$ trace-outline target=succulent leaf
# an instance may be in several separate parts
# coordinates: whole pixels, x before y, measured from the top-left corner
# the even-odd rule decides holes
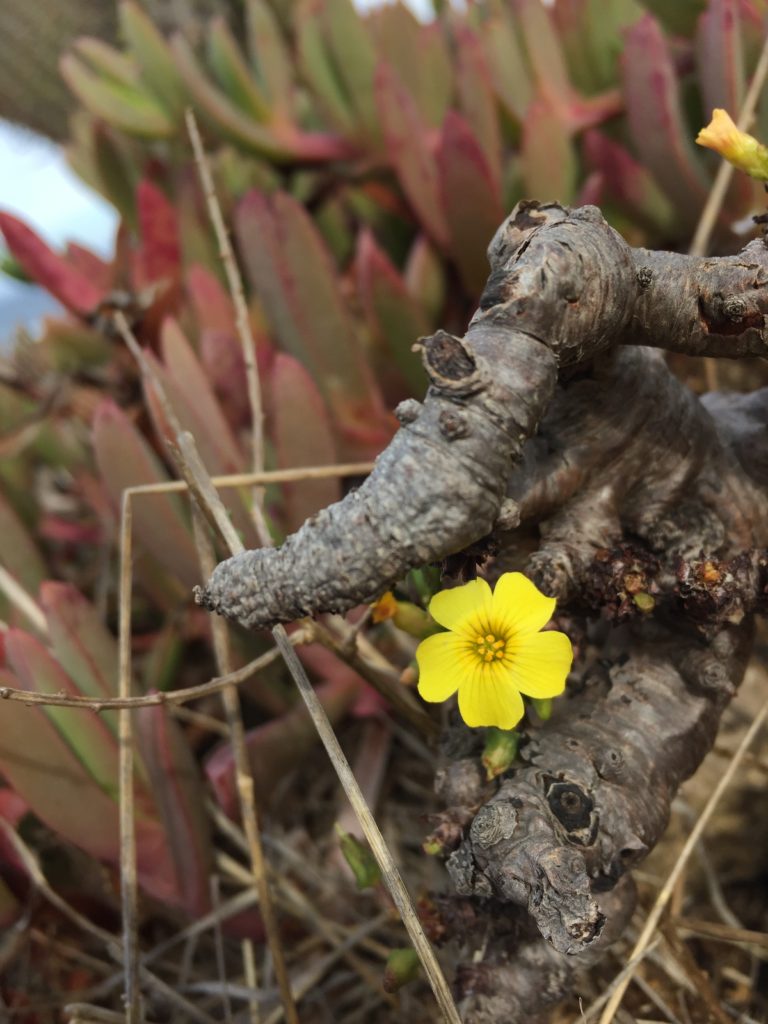
[[[224,18],[219,16],[211,21],[207,35],[207,58],[221,88],[234,103],[248,116],[260,122],[269,122],[272,116],[268,101],[251,72],[235,39]]]
[[[504,217],[499,184],[480,144],[466,120],[454,111],[446,117],[437,156],[441,180],[441,193],[450,235],[450,249],[466,289],[471,295],[479,297],[488,275],[486,249],[495,229],[491,226],[500,224]],[[470,205],[463,200],[470,189],[474,197]]]
[[[93,441],[97,464],[115,513],[119,510],[124,489],[140,484],[168,481],[168,475],[128,417],[113,402],[105,401],[98,408],[94,418]],[[188,592],[199,580],[196,551],[179,499],[175,495],[158,494],[145,496],[134,503],[133,516],[136,541],[154,560],[169,571]]]
[[[19,219],[5,212],[0,212],[0,229],[13,256],[29,276],[48,291],[67,308],[77,314],[90,313],[97,307],[103,296],[103,292],[83,274],[50,249],[42,239]]]
[[[429,322],[414,297],[410,294],[403,278],[385,253],[377,244],[372,233],[366,229],[359,235],[355,265],[358,289],[373,338],[373,365],[390,404],[396,404],[405,394],[422,397],[428,384],[419,356],[411,350],[416,339],[429,333]]]
[[[61,75],[71,90],[91,113],[129,134],[148,139],[161,139],[173,137],[176,130],[173,120],[155,98],[141,90],[113,80],[91,70],[73,53],[63,55],[60,64]]]
[[[276,338],[287,351],[304,364],[316,381],[343,437],[356,449],[380,445],[389,432],[389,419],[365,358],[356,330],[346,310],[336,282],[336,274],[326,249],[304,208],[284,192],[268,197],[255,191],[245,198],[239,208],[236,220],[238,238],[246,270]]]
[[[625,51],[621,60],[629,130],[635,151],[678,211],[683,221],[689,226],[695,223],[706,196],[707,186],[704,174],[693,150],[692,137],[684,122],[676,76],[668,44],[657,21],[651,15],[646,15],[627,31]]]
[[[448,231],[440,195],[439,176],[428,130],[414,102],[393,71],[385,64],[381,64],[376,74],[376,96],[385,140],[386,152],[402,188],[423,226],[441,248],[445,248],[448,240]]]
[[[322,397],[310,374],[295,358],[285,353],[277,353],[273,361],[269,378],[270,403],[272,407],[272,437],[278,465],[283,468],[334,464],[337,460],[336,447],[331,423]],[[287,533],[295,532],[311,515],[340,499],[342,495],[340,481],[336,478],[289,482],[282,486],[283,500],[283,521]]]
[[[141,72],[142,79],[154,96],[177,124],[181,123],[185,107],[188,102],[187,92],[177,69],[167,42],[146,11],[133,0],[122,0],[119,6],[119,15],[121,32]]]

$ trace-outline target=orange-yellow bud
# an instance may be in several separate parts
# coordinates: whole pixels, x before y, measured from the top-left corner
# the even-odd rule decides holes
[[[725,110],[717,108],[713,111],[711,123],[699,132],[696,142],[700,145],[713,149],[737,168],[760,180],[768,181],[768,149],[752,136],[740,130]]]

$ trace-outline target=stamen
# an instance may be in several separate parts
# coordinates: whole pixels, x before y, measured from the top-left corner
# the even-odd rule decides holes
[[[505,647],[505,641],[503,640],[497,640],[493,645],[493,649],[498,650]]]
[[[475,640],[475,642],[478,646],[482,646],[484,643],[484,637],[480,635],[478,635]]]
[[[497,650],[495,656],[498,660],[504,657],[504,651],[500,650]]]
[[[489,633],[489,634],[485,636],[485,641],[490,644],[494,642],[496,638],[495,637],[494,635]]]
[[[493,659],[493,655],[489,650],[485,655],[484,657],[486,662],[491,662]]]

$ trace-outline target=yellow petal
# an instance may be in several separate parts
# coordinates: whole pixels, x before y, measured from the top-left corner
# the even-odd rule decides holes
[[[429,612],[436,621],[448,629],[459,629],[462,624],[478,616],[483,622],[487,620],[491,605],[491,591],[487,582],[481,577],[464,585],[437,593],[432,599],[429,606]]]
[[[700,145],[713,149],[735,166],[755,178],[765,181],[768,177],[768,149],[752,136],[740,130],[724,109],[714,109],[710,124],[700,130],[696,142]]]
[[[519,691],[527,696],[539,699],[551,698],[562,693],[565,687],[566,678],[571,667],[573,659],[572,645],[569,639],[563,632],[547,631],[526,636],[508,650],[511,657],[511,674],[512,682]]]
[[[469,727],[495,727],[506,730],[514,728],[523,717],[524,709],[522,698],[511,681],[509,672],[504,670],[502,666],[491,665],[485,668],[478,668],[465,678],[460,685],[458,701],[461,716]]]
[[[493,595],[492,614],[492,622],[495,627],[504,629],[508,636],[533,633],[541,629],[551,618],[555,610],[556,600],[542,594],[531,580],[521,573],[513,572],[502,575],[496,584]]]
[[[444,701],[454,694],[467,673],[471,672],[473,666],[466,653],[466,641],[452,633],[440,633],[429,637],[420,643],[416,652],[416,658],[419,668],[418,692],[426,702],[439,702]]]

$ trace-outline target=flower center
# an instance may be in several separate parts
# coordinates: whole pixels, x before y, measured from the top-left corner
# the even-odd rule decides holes
[[[476,652],[482,661],[490,663],[496,660],[503,659],[505,655],[506,641],[498,638],[492,633],[484,635],[477,635],[474,642]]]

